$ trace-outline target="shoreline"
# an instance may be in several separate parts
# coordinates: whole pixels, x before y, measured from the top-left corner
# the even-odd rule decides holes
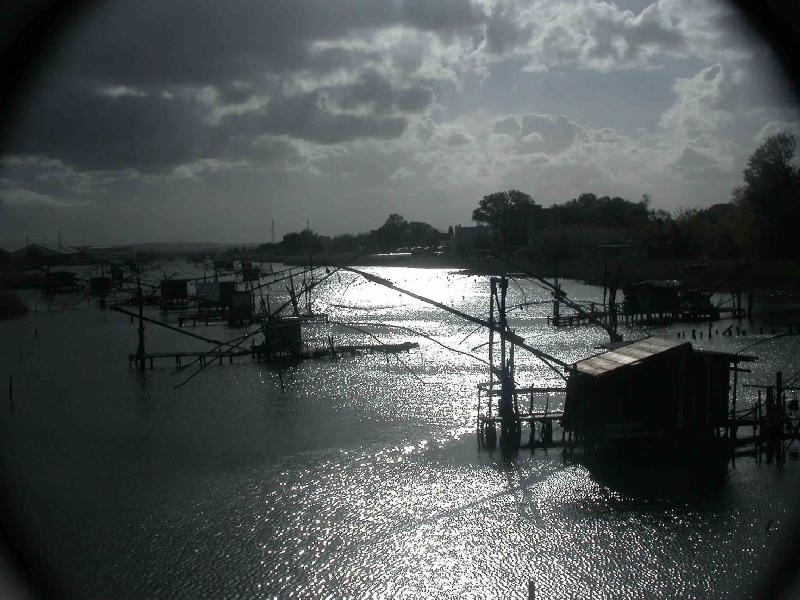
[[[608,260],[608,275],[609,283],[616,277],[618,266],[620,285],[648,280],[679,280],[694,288],[705,291],[732,292],[739,284],[736,261],[725,259],[696,260],[690,259],[634,259]],[[510,267],[500,259],[485,257],[468,258],[446,254],[437,256],[417,255],[372,254],[359,257],[350,263],[354,266],[389,266],[415,268],[438,268],[454,270],[464,274],[489,275],[519,271]],[[783,292],[800,297],[800,264],[787,260],[764,260],[742,271],[741,281],[742,291]],[[558,276],[600,286],[604,286],[604,262],[601,257],[577,260],[561,261],[558,266]],[[556,277],[556,268],[554,264],[519,256],[512,258],[512,262],[532,273],[549,278]],[[314,257],[314,264],[335,266],[351,259],[353,255],[338,254]],[[299,265],[308,264],[308,257],[286,256],[271,258],[289,265]]]

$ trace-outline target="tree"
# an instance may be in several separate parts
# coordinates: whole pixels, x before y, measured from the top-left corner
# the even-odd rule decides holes
[[[391,213],[387,218],[384,224],[380,229],[402,229],[406,227],[407,223],[406,219],[401,215],[397,213]]]
[[[401,215],[396,213],[391,213],[387,218],[383,225],[377,231],[377,238],[379,246],[383,249],[392,249],[404,243],[409,231],[409,225],[405,218]]]
[[[284,253],[288,255],[295,254],[318,254],[322,252],[323,248],[323,243],[319,236],[309,229],[304,229],[303,231],[290,233],[285,234],[280,245]]]
[[[495,240],[507,245],[525,243],[527,234],[527,229],[536,209],[540,208],[530,195],[517,190],[492,193],[481,199],[477,208],[473,211],[472,220],[478,223],[487,224],[492,230]]]
[[[749,158],[744,173],[745,185],[733,191],[733,199],[743,210],[751,213],[757,230],[756,235],[761,251],[771,255],[800,257],[800,252],[794,238],[794,230],[800,219],[800,171],[793,162],[797,139],[789,133],[779,133],[766,139]]]

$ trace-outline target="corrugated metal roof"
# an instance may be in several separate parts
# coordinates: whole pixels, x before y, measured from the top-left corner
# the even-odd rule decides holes
[[[639,363],[655,356],[669,352],[681,347],[691,348],[691,344],[687,341],[683,341],[657,337],[650,337],[617,346],[605,353],[585,359],[574,364],[575,371],[594,376],[599,376],[617,369]]]

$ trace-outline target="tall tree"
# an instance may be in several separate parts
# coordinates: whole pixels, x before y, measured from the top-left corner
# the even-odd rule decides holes
[[[507,245],[524,243],[528,227],[535,211],[539,207],[530,195],[517,190],[498,192],[485,196],[480,200],[477,208],[473,211],[472,220],[478,223],[487,224],[492,230],[495,240]]]
[[[745,186],[734,190],[733,194],[735,202],[753,215],[761,250],[770,255],[800,257],[800,251],[795,239],[797,222],[800,222],[800,171],[794,162],[796,143],[796,138],[788,133],[780,133],[766,139],[749,158],[744,173]]]
[[[377,240],[381,249],[391,249],[404,243],[409,231],[409,225],[405,218],[401,215],[396,213],[392,213],[387,218],[383,225],[377,231]]]

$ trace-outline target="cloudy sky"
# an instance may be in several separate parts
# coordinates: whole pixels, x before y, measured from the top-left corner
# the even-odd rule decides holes
[[[123,0],[100,3],[78,20],[48,70],[0,161],[0,244],[15,248],[28,235],[41,241],[54,240],[60,228],[66,242],[209,241],[244,242],[269,241],[270,220],[275,220],[278,238],[309,223],[315,231],[329,235],[377,228],[391,211],[444,228],[451,224],[467,224],[480,196],[500,189],[519,188],[546,206],[589,191],[637,200],[649,193],[654,207],[671,210],[728,201],[748,156],[765,136],[780,130],[800,131],[800,118],[772,55],[728,6],[709,0],[539,2],[535,0],[182,0],[158,3]]]

